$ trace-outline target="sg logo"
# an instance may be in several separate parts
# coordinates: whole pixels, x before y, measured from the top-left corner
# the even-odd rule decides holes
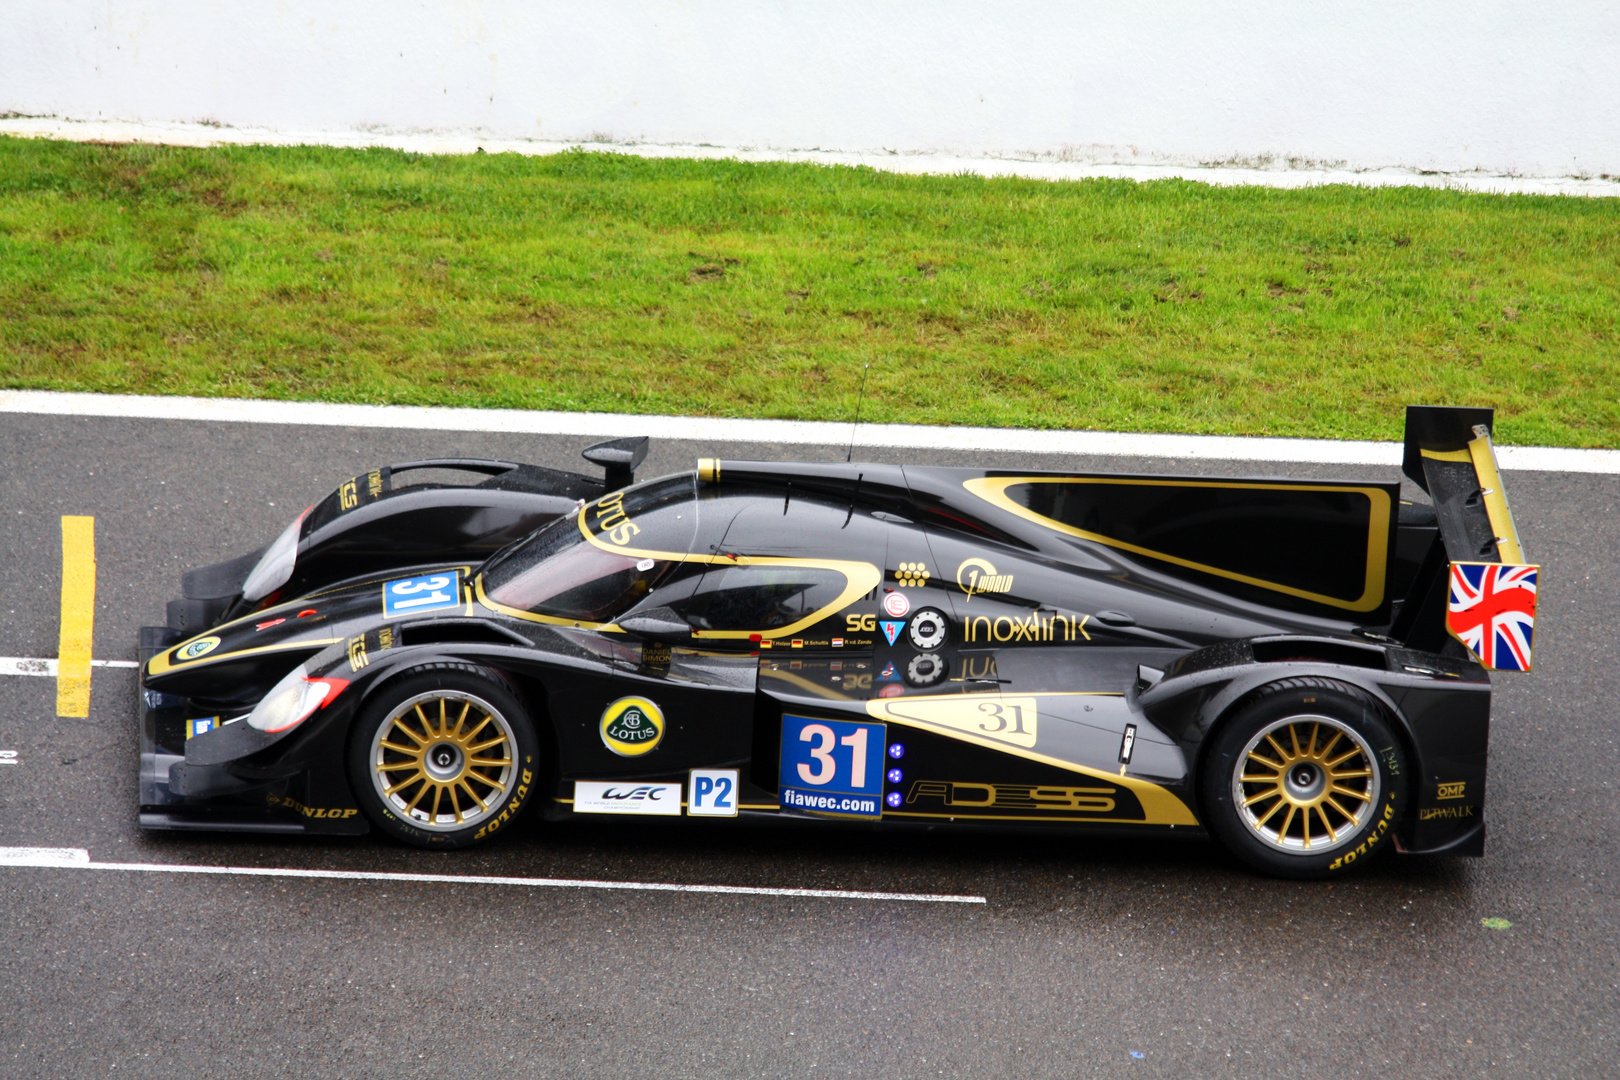
[[[875,633],[877,628],[875,614],[847,614],[846,619],[846,633]]]
[[[737,794],[739,771],[726,769],[692,769],[689,775],[687,813],[691,816],[738,816]]]

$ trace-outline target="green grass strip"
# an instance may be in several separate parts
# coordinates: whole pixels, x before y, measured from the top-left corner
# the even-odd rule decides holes
[[[863,417],[877,422],[1396,439],[1405,403],[1493,404],[1504,443],[1620,447],[1620,201],[1398,188],[1228,189],[1187,182],[1065,181],[910,176],[827,166],[648,159],[608,154],[425,156],[382,150],[244,147],[193,149],[0,138],[0,385],[13,388],[848,420],[865,363],[872,364]]]

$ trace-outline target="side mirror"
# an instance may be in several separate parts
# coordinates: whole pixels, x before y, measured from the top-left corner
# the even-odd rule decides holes
[[[612,440],[594,445],[584,450],[581,455],[588,461],[605,468],[604,491],[609,492],[621,489],[631,484],[634,479],[634,471],[647,456],[649,440],[646,436]]]
[[[692,636],[692,627],[673,610],[665,605],[641,611],[618,621],[618,625],[625,631],[642,639],[671,644],[689,643]]]

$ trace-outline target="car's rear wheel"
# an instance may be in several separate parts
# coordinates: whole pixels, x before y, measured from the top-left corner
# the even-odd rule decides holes
[[[538,746],[535,730],[513,688],[496,673],[468,665],[436,665],[392,679],[362,710],[349,739],[350,780],[363,810],[379,828],[409,843],[424,847],[457,848],[479,843],[511,822],[533,796]]]
[[[1392,830],[1405,805],[1407,769],[1403,747],[1380,708],[1370,697],[1348,685],[1321,678],[1296,678],[1265,686],[1239,707],[1217,733],[1203,771],[1201,786],[1208,827],[1239,858],[1262,872],[1296,879],[1332,876],[1363,864],[1392,843]]]

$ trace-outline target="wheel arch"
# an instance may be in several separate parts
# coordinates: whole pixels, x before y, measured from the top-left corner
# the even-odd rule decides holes
[[[343,724],[342,739],[346,745],[354,725],[371,700],[399,679],[438,668],[466,671],[479,670],[491,672],[501,679],[522,705],[549,760],[541,763],[546,774],[554,772],[561,755],[561,745],[550,707],[552,692],[544,675],[524,664],[510,662],[515,658],[501,655],[477,655],[470,652],[449,652],[442,644],[400,648],[387,657],[386,666],[378,664],[365,680],[359,696],[353,700]]]
[[[1271,665],[1269,670],[1247,672],[1246,677],[1232,682],[1223,690],[1210,698],[1200,720],[1197,747],[1189,777],[1189,789],[1195,801],[1194,809],[1201,822],[1207,822],[1209,810],[1204,805],[1203,782],[1209,756],[1218,740],[1218,735],[1244,708],[1264,696],[1273,687],[1298,680],[1315,680],[1347,688],[1376,707],[1402,744],[1401,748],[1413,775],[1421,775],[1421,761],[1416,740],[1406,717],[1398,705],[1384,689],[1369,680],[1354,677],[1351,673],[1357,670],[1317,665],[1301,665],[1290,670],[1279,670],[1283,665]],[[1408,815],[1414,802],[1408,800]]]

